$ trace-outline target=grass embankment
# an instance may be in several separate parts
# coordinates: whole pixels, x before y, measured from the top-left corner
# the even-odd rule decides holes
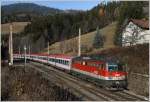
[[[45,79],[44,76],[41,75],[44,75],[35,70],[31,68],[26,68],[26,70],[24,70],[24,66],[19,66],[14,68],[10,68],[6,66],[2,66],[2,73],[1,77],[2,81],[1,88],[1,100],[6,101],[64,101],[71,100],[69,101],[77,100],[75,101],[80,100],[80,99],[76,97],[76,96],[71,93],[70,93],[68,89],[61,88],[57,86],[53,83],[50,81]]]
[[[104,43],[104,48],[98,49],[94,49],[92,48],[93,40],[95,36],[96,31],[90,32],[82,35],[81,38],[81,47],[82,45],[86,46],[86,47],[91,49],[90,52],[94,52],[109,48],[111,48],[115,47],[114,42],[113,44],[114,39],[113,41],[114,37],[116,28],[116,22],[113,22],[113,23],[101,29],[100,28],[100,32],[103,36],[104,34],[105,39],[106,39]],[[78,37],[73,38],[68,40],[65,40],[65,43],[62,43],[68,47],[68,49],[69,49],[73,47],[76,47],[77,50],[78,44]],[[51,54],[56,53],[63,53],[60,50],[60,48],[61,42],[57,42],[53,44],[52,44],[49,49]],[[73,53],[75,52],[72,50],[68,50],[70,51],[67,51],[63,54],[73,55],[77,55],[77,52]],[[47,53],[47,48],[42,52]]]
[[[25,26],[31,22],[14,22],[12,23],[13,25],[13,33],[18,33],[24,30]],[[1,24],[1,33],[4,34],[9,34],[10,32],[9,24],[11,23],[7,23],[5,24]]]

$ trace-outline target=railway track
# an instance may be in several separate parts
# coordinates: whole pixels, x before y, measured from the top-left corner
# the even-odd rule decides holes
[[[30,62],[30,64],[28,64],[28,66],[33,68],[44,74],[44,76],[48,79],[52,81],[56,84],[57,82],[57,85],[62,86],[68,88],[69,86],[69,90],[75,94],[80,97],[84,100],[97,101],[146,101],[145,99],[129,93],[124,91],[117,91],[115,92],[109,91],[105,89],[99,87],[91,83],[80,79],[64,72],[46,65],[34,62]]]

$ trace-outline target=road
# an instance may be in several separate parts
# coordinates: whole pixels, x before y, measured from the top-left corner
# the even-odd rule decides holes
[[[78,78],[55,68],[54,68],[51,66],[46,65],[34,62],[31,62],[27,64],[28,67],[33,68],[36,70],[37,70],[42,73],[43,76],[47,79],[59,86],[62,87],[69,89],[69,91],[81,98],[82,100],[91,101],[146,101],[146,99],[144,99],[144,97],[137,95],[128,91],[111,91],[101,88],[98,86],[84,80]]]

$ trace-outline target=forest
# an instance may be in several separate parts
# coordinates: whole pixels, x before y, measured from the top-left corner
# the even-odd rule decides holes
[[[42,9],[38,9],[38,7],[34,5],[39,11],[39,12],[46,11],[42,14],[38,16],[38,13],[33,10],[27,10],[29,11],[24,17],[23,15],[23,20],[31,22],[31,23],[26,26],[23,32],[20,33],[23,35],[30,35],[30,36],[34,42],[36,41],[42,36],[51,44],[58,41],[61,41],[72,38],[78,35],[78,29],[81,28],[81,30],[82,34],[83,34],[96,30],[97,26],[100,29],[115,21],[117,21],[117,26],[116,35],[114,38],[114,42],[116,45],[120,45],[121,37],[121,33],[123,28],[123,24],[126,19],[140,19],[144,17],[148,19],[143,12],[143,8],[144,6],[148,6],[148,1],[113,1],[105,3],[101,3],[94,7],[90,10],[84,11],[80,11],[70,10],[69,13],[56,9],[50,10],[47,8]],[[17,13],[15,12],[13,13],[8,16],[9,13],[4,13],[3,8],[2,10],[2,21],[6,22],[10,21],[11,22],[18,21],[22,18],[16,18],[19,16],[14,16],[10,17],[11,15],[15,15]],[[22,15],[22,12],[18,11],[17,14],[20,12]]]

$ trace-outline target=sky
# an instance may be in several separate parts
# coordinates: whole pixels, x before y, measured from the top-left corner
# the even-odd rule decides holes
[[[104,0],[106,1],[102,0],[2,0],[1,3],[1,5],[7,5],[15,3],[34,3],[40,5],[46,6],[49,7],[56,8],[64,10],[70,9],[83,10],[89,10],[94,7],[98,5],[99,3],[103,2],[107,3],[106,2],[110,0]]]

